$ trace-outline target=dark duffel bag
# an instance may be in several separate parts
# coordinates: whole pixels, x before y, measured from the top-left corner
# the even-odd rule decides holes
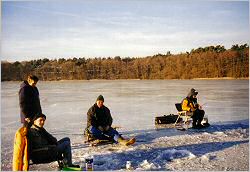
[[[171,115],[167,115],[155,117],[155,124],[174,124],[176,121],[178,117],[178,115],[170,114]],[[182,120],[180,117],[177,122],[180,122]]]

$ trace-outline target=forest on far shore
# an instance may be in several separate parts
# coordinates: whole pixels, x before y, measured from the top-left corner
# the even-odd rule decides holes
[[[168,51],[164,54],[158,54],[141,58],[130,57],[122,58],[120,56],[104,58],[100,57],[96,58],[72,58],[68,59],[62,58],[49,60],[51,59],[46,58],[35,60],[18,62],[18,61],[12,63],[5,61],[1,61],[1,81],[19,81],[25,79],[28,74],[33,74],[38,76],[40,80],[79,80],[102,79],[182,79],[205,78],[219,78],[223,77],[242,78],[249,78],[249,47],[247,44],[241,45],[235,44],[229,49],[225,49],[224,46],[219,45],[215,46],[200,47],[196,49],[193,49],[189,52],[177,54],[172,54]]]

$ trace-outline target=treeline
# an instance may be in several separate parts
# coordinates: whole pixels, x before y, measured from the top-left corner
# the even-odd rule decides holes
[[[121,58],[117,56],[113,58],[88,58],[90,59],[80,58],[66,59],[62,58],[58,59],[50,60],[46,58],[42,59],[20,62],[17,61],[13,63],[5,62],[1,62],[1,81],[22,80],[30,73],[37,75],[40,80],[78,80],[101,79],[181,79],[204,78],[230,77],[237,78],[249,78],[249,48],[248,44],[240,45],[235,44],[229,49],[225,50],[224,46],[210,46],[202,48],[193,49],[189,52],[173,55],[169,51],[165,54],[159,54],[142,58]]]

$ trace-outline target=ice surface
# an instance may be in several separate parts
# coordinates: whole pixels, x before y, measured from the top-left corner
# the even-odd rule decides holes
[[[152,81],[148,80],[118,80],[114,81],[98,80],[92,81],[57,81],[49,82],[39,81],[37,85],[40,92],[41,103],[43,111],[47,116],[45,128],[57,138],[67,137],[71,137],[74,161],[79,162],[82,157],[88,154],[96,155],[95,160],[97,170],[115,170],[124,169],[126,160],[132,160],[135,169],[152,170],[169,170],[167,162],[181,158],[196,158],[196,154],[185,147],[181,147],[181,149],[176,149],[176,145],[167,149],[161,143],[168,144],[169,139],[174,138],[183,137],[188,133],[171,129],[155,130],[154,121],[155,116],[171,114],[175,114],[176,110],[174,104],[181,101],[193,87],[199,91],[198,97],[200,104],[206,103],[203,108],[206,112],[206,115],[213,127],[199,136],[210,138],[212,132],[213,137],[221,137],[229,135],[238,135],[244,138],[248,138],[249,98],[249,85],[248,80],[156,80]],[[88,110],[95,102],[96,98],[101,93],[105,99],[105,105],[110,108],[113,117],[114,125],[119,126],[119,130],[124,136],[129,137],[135,136],[138,141],[134,147],[123,149],[113,146],[110,148],[104,148],[103,152],[97,149],[88,148],[83,142],[83,132],[86,125],[86,114]],[[20,82],[2,82],[1,99],[1,150],[2,162],[2,170],[11,170],[11,163],[14,133],[21,126],[19,114],[18,93]],[[195,134],[191,131],[188,131],[190,136]],[[200,152],[205,156],[206,152]]]

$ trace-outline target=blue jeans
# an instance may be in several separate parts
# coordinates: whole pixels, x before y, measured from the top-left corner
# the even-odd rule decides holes
[[[71,146],[70,139],[67,137],[64,138],[58,141],[58,144],[56,148],[58,152],[58,154],[62,155],[60,154],[62,154],[64,159],[65,160],[67,161],[67,165],[72,165],[72,159]]]
[[[109,140],[113,140],[117,141],[117,140],[120,135],[116,130],[111,127],[110,127],[108,131],[104,131],[104,132],[93,126],[91,126],[90,125],[89,130],[93,136],[97,139],[104,140],[108,139]]]

